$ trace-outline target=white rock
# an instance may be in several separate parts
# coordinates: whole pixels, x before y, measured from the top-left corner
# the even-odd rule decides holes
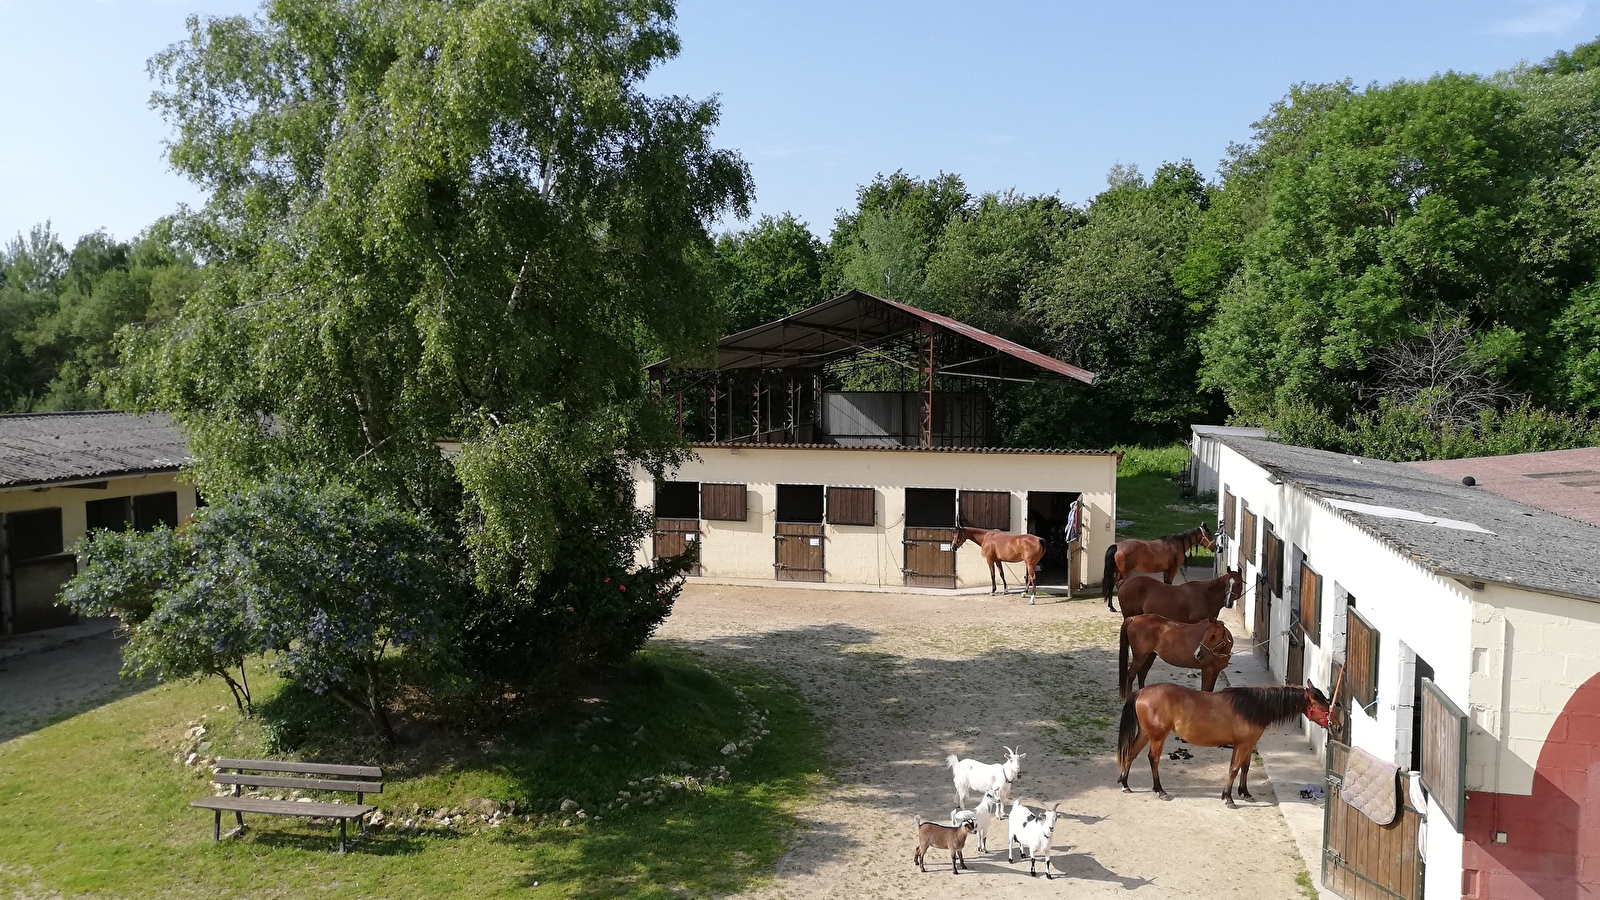
[[[560,804],[561,811],[565,812],[569,812],[578,808],[576,801],[569,799],[563,799]]]
[[[724,755],[731,755],[737,752],[738,748],[737,743],[730,742],[721,749],[721,753]]]

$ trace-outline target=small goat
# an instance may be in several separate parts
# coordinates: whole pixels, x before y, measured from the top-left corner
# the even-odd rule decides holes
[[[1004,803],[1009,800],[1010,787],[1019,777],[1020,763],[1026,754],[1014,752],[1011,748],[1004,748],[1006,753],[1006,761],[1000,764],[984,764],[972,759],[959,759],[954,755],[947,756],[946,763],[952,771],[959,808],[964,808],[968,794],[979,794],[992,790],[998,791],[1002,802],[1000,818],[1005,818]]]
[[[1023,806],[1020,800],[1013,806],[1009,824],[1008,863],[1013,861],[1013,850],[1017,845],[1028,851],[1028,859],[1030,863],[1030,876],[1036,876],[1036,858],[1043,856],[1046,867],[1045,877],[1050,880],[1050,847],[1052,832],[1058,816],[1058,803],[1048,811],[1036,811]]]
[[[952,811],[951,824],[959,826],[964,821],[972,821],[978,840],[978,851],[988,853],[986,837],[988,828],[993,820],[1001,817],[1003,806],[998,790],[985,791],[983,797],[974,809],[958,809]]]
[[[926,822],[918,814],[915,818],[918,840],[913,860],[923,873],[927,871],[924,862],[925,852],[931,847],[946,849],[951,853],[952,874],[959,874],[959,868],[967,868],[964,860],[963,849],[967,836],[975,830],[973,821],[964,821],[958,826],[947,826],[936,823]]]

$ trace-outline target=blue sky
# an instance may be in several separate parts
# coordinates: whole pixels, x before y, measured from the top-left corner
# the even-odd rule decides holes
[[[1230,142],[1248,139],[1250,125],[1296,81],[1386,82],[1451,70],[1487,73],[1544,57],[1600,34],[1600,7],[1564,0],[1184,3],[916,2],[747,2],[681,0],[679,21],[684,53],[650,77],[651,92],[720,97],[723,111],[717,142],[741,151],[755,174],[758,214],[794,211],[825,237],[836,211],[853,203],[856,188],[880,172],[959,173],[971,189],[1052,193],[1079,203],[1102,189],[1107,169],[1121,161],[1150,172],[1163,161],[1188,158],[1210,175]],[[0,0],[0,236],[8,237],[48,217],[67,241],[100,227],[125,238],[182,203],[200,204],[204,197],[165,167],[161,143],[168,129],[146,103],[151,89],[144,63],[152,53],[183,36],[185,15],[250,11],[255,3],[219,0]]]

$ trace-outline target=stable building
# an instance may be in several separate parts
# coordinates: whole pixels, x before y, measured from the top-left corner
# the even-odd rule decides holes
[[[73,412],[0,416],[0,521],[4,544],[0,560],[0,633],[13,634],[76,623],[73,612],[57,604],[61,586],[78,571],[73,546],[89,531],[96,528],[149,530],[159,525],[175,526],[187,519],[197,504],[195,488],[176,479],[180,469],[193,460],[180,433],[164,415],[136,416],[112,412]]]
[[[942,316],[856,291],[719,341],[715,368],[674,368],[669,360],[652,367],[652,375],[677,405],[681,430],[691,441],[694,457],[659,482],[641,468],[635,473],[637,502],[656,520],[654,537],[638,550],[641,563],[699,546],[699,565],[690,577],[727,581],[816,582],[875,588],[957,589],[989,586],[988,568],[975,544],[954,547],[957,524],[1039,535],[1047,546],[1038,583],[1070,589],[1100,582],[1105,548],[1114,540],[1117,453],[1095,451],[1005,449],[990,446],[992,393],[1018,383],[1059,380],[1094,385],[1095,374]],[[1015,586],[1025,575],[1015,563],[1006,572]]]
[[[1327,756],[1330,784],[1324,833],[1323,886],[1347,898],[1575,898],[1600,893],[1600,527],[1533,504],[1543,497],[1593,510],[1600,470],[1584,471],[1568,459],[1472,460],[1406,465],[1224,435],[1218,461],[1220,530],[1231,537],[1223,563],[1244,568],[1248,583],[1244,616],[1250,640],[1276,677],[1292,685],[1308,680],[1340,700],[1328,734],[1306,722],[1307,735]],[[1352,757],[1380,798],[1393,782],[1400,794],[1392,821],[1378,823],[1342,796]],[[1504,496],[1479,486],[1471,471],[1496,471]],[[1590,499],[1548,487],[1563,480]]]

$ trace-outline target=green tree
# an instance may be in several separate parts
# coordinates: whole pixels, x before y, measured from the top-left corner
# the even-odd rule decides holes
[[[1091,203],[1078,226],[1065,230],[1055,244],[1051,266],[1033,285],[1025,300],[1028,311],[1044,327],[1052,354],[1100,374],[1102,382],[1092,390],[1075,392],[1067,408],[1053,413],[1076,425],[1076,443],[1171,439],[1210,406],[1193,375],[1199,362],[1195,336],[1200,317],[1175,282],[1175,274],[1205,210],[1209,193],[1204,180],[1189,162],[1163,165],[1148,183],[1131,170],[1114,171],[1111,186]]]
[[[1031,288],[1049,269],[1057,241],[1081,219],[1081,213],[1053,196],[1026,197],[1009,192],[982,195],[967,214],[949,219],[927,264],[923,299],[925,308],[1030,345],[1039,343],[1037,327],[1030,320],[1022,302]]]
[[[898,171],[889,176],[881,176],[858,190],[857,209],[839,214],[828,243],[830,268],[827,279],[835,292],[858,289],[904,303],[921,306],[926,266],[947,224],[966,213],[972,199],[960,177],[944,173],[925,181]]]
[[[724,333],[735,333],[789,314],[826,299],[823,283],[824,245],[791,213],[779,217],[764,216],[749,229],[719,236],[714,247],[714,257],[723,297]]]
[[[533,620],[546,574],[573,559],[596,568],[564,597],[573,607],[596,601],[602,567],[630,554],[649,525],[632,507],[630,467],[662,468],[681,453],[676,434],[642,373],[657,353],[688,359],[705,353],[718,335],[706,272],[707,224],[725,213],[745,214],[750,185],[744,162],[708,142],[718,114],[714,103],[642,94],[641,79],[679,48],[667,0],[432,2],[428,0],[274,0],[255,18],[190,19],[190,38],[157,55],[151,65],[164,87],[154,100],[176,128],[171,162],[210,193],[200,229],[207,237],[208,279],[170,326],[133,333],[115,397],[127,406],[168,408],[191,435],[199,483],[209,494],[250,484],[264,471],[307,472],[410,507],[441,534],[477,587],[482,629]],[[546,662],[552,667],[591,633],[614,625],[601,616]],[[462,452],[447,460],[435,443],[457,438]],[[517,675],[536,684],[547,670],[535,666]]]

